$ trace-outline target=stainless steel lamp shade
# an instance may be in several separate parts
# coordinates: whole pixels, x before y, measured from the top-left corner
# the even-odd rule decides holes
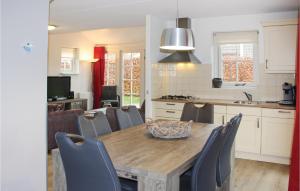
[[[195,46],[193,34],[191,29],[185,28],[167,28],[169,29],[164,29],[164,30],[161,37],[161,42],[160,47],[161,49],[170,50],[176,50],[183,51],[194,50],[195,48]]]

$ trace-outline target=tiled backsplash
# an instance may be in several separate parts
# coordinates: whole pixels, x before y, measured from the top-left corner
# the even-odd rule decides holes
[[[234,100],[239,99],[245,100],[246,98],[242,91],[247,91],[253,95],[253,100],[272,101],[282,99],[282,83],[285,82],[294,83],[294,74],[266,74],[264,71],[264,65],[260,63],[259,72],[259,77],[257,86],[252,88],[234,89],[216,88],[212,88],[212,66],[209,64],[182,64],[153,64],[152,70],[152,97],[154,98],[169,94],[184,95],[189,95],[201,98],[226,99]]]

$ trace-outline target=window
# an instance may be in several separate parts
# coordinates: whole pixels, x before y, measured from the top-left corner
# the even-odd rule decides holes
[[[105,73],[104,84],[107,85],[118,85],[116,84],[117,74],[117,57],[116,53],[106,53],[105,56]]]
[[[222,78],[223,82],[225,86],[254,86],[257,81],[256,77],[257,69],[257,32],[233,32],[231,33],[215,33],[214,38],[216,49],[216,54],[215,54],[218,58],[215,64],[215,76]]]
[[[65,74],[79,74],[79,49],[75,48],[62,48],[61,51],[61,60],[60,69],[60,73]]]
[[[123,75],[122,79],[123,83],[122,102],[123,105],[134,105],[138,107],[140,106],[140,102],[141,82],[141,55],[138,51],[137,53],[123,53]]]

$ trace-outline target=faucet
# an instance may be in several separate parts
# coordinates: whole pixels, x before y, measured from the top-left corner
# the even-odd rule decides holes
[[[246,92],[243,92],[246,96],[248,100],[248,101],[252,102],[252,95]]]

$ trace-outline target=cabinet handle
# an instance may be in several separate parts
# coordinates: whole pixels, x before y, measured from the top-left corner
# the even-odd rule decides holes
[[[260,120],[261,119],[257,118],[257,128],[260,128]]]
[[[285,111],[279,110],[278,113],[292,113],[289,111]]]
[[[266,69],[268,69],[268,59],[266,59],[265,63],[266,61]]]
[[[165,111],[168,113],[175,113],[175,111]]]
[[[224,126],[225,122],[225,116],[223,114],[222,119],[222,123]]]
[[[170,103],[166,103],[166,105],[170,105],[174,106],[175,104]]]

